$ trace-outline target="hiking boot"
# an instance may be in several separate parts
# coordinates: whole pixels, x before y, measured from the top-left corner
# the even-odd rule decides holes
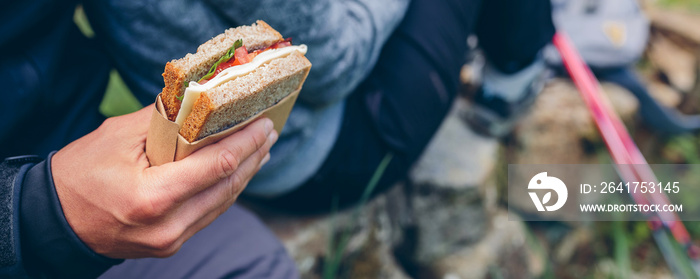
[[[488,63],[484,66],[483,75],[483,81],[472,99],[470,108],[463,113],[462,117],[475,132],[490,137],[502,137],[510,133],[518,120],[523,118],[536,99],[550,75],[542,59],[537,59],[529,66],[513,74],[504,74]]]

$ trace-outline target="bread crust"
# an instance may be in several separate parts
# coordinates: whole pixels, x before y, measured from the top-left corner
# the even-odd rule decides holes
[[[223,56],[236,40],[242,39],[244,46],[249,49],[257,49],[266,47],[283,40],[282,35],[263,21],[259,20],[255,24],[228,29],[223,33],[216,36],[198,47],[197,52],[193,54],[189,53],[183,58],[171,61],[166,64],[163,76],[165,86],[160,94],[168,119],[174,121],[180,109],[181,102],[177,97],[183,95],[185,88],[184,83],[187,81],[196,80],[207,73],[211,67],[219,58]]]
[[[215,107],[210,98],[205,94],[200,94],[199,98],[195,101],[192,112],[190,114],[187,118],[180,130],[180,134],[187,140],[191,142],[195,141],[199,136],[204,125],[213,111]]]

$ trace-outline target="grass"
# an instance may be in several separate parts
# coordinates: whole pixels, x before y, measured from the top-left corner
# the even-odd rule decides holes
[[[681,135],[670,138],[668,142],[665,146],[664,150],[666,157],[673,159],[678,160],[684,163],[693,164],[700,164],[700,146],[699,148],[700,141],[693,135]]]
[[[678,9],[694,12],[700,12],[700,0],[658,0],[657,3],[663,7],[669,8]]]
[[[330,279],[337,278],[341,266],[342,258],[351,236],[351,229],[347,229],[343,231],[338,241],[336,241],[335,236],[336,227],[335,222],[337,211],[337,206],[338,200],[336,195],[333,201],[332,215],[330,225],[329,243],[328,247],[329,251],[326,255],[323,268],[323,279]],[[359,202],[355,207],[353,213],[352,221],[356,224],[359,217],[360,211],[369,200],[370,197],[386,169],[393,158],[393,154],[389,153],[382,160],[373,174],[362,195]]]
[[[130,113],[138,110],[143,107],[138,100],[137,100],[123,81],[116,69],[113,69],[110,73],[110,79],[102,101],[99,107],[100,112],[107,117],[117,116]],[[78,5],[74,13],[74,22],[85,36],[89,38],[94,38],[95,34],[81,5]]]
[[[621,221],[614,221],[612,225],[614,244],[614,256],[615,260],[618,270],[618,278],[630,278],[632,268],[631,267],[631,262],[630,247],[628,237]]]
[[[121,78],[116,70],[112,70],[110,74],[110,79],[104,96],[99,108],[100,112],[104,115],[108,117],[116,116],[130,113],[138,110],[143,107],[139,101],[135,98]]]

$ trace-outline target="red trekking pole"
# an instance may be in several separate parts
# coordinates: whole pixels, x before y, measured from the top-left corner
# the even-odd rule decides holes
[[[565,67],[587,106],[616,166],[617,171],[623,181],[627,182],[658,181],[655,175],[618,116],[610,107],[602,91],[599,83],[574,46],[566,35],[560,31],[553,38],[553,44],[558,49]],[[672,271],[678,276],[683,274],[670,244],[668,233],[682,246],[691,262],[696,276],[700,279],[700,248],[693,244],[689,234],[685,227],[676,214],[672,212],[656,212],[647,216],[648,222],[657,243]],[[629,193],[637,204],[669,204],[668,196],[660,192],[654,193]]]

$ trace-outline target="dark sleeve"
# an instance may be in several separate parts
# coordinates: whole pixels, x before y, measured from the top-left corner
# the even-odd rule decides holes
[[[9,158],[0,163],[0,277],[20,278],[28,276],[22,265],[22,255],[20,247],[19,215],[20,191],[23,176],[33,164],[32,158],[28,157],[24,159]]]
[[[65,278],[95,278],[112,266],[122,262],[122,260],[110,259],[95,253],[82,242],[72,230],[65,218],[54,185],[51,172],[51,153],[48,159],[37,164],[24,164],[18,168],[16,163],[12,164],[5,162],[0,168],[3,175],[0,181],[12,180],[14,182],[0,184],[0,190],[4,193],[11,188],[14,194],[9,202],[5,199],[3,204],[12,204],[12,207],[3,207],[0,211],[0,215],[3,219],[1,226],[3,232],[0,247],[2,265],[0,272],[13,277],[23,277],[27,275],[34,277]],[[12,169],[17,169],[13,179],[8,179],[5,175]],[[13,230],[10,234],[5,233],[4,227]],[[8,215],[12,216],[12,221],[8,223]]]

